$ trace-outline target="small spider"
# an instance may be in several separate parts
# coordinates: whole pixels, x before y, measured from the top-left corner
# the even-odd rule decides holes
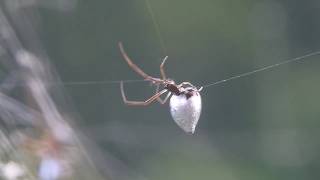
[[[156,100],[161,104],[165,104],[170,97],[170,111],[174,121],[182,128],[185,132],[193,134],[200,116],[202,104],[201,103],[201,97],[199,92],[202,90],[202,87],[198,89],[193,85],[189,82],[183,82],[177,85],[173,80],[167,78],[164,69],[164,64],[166,61],[167,55],[163,60],[160,66],[160,70],[161,78],[157,78],[150,76],[143,71],[136,65],[132,61],[127,54],[124,49],[121,42],[119,42],[119,47],[122,55],[128,64],[132,69],[146,80],[156,85],[156,92],[153,96],[148,99],[144,101],[133,101],[127,100],[125,93],[124,94],[123,82],[120,83],[121,93],[124,103],[128,105],[139,106],[144,106],[148,105]],[[167,96],[162,100],[160,96],[167,92],[168,92]],[[159,92],[160,84],[165,88]]]

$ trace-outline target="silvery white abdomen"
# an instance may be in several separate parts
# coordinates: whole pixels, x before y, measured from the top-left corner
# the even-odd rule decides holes
[[[186,94],[174,95],[174,93],[170,99],[170,109],[172,117],[174,120],[185,132],[190,133],[194,133],[197,123],[200,117],[202,105],[201,102],[201,97],[199,93],[200,92],[194,92],[194,93],[191,97],[187,98]]]

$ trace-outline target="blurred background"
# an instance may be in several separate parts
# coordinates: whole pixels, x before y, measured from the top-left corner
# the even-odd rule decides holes
[[[147,179],[158,180],[169,179],[180,180],[203,179],[248,180],[264,179],[282,180],[305,179],[315,180],[320,178],[320,141],[318,140],[320,124],[319,96],[320,56],[316,56],[214,86],[207,87],[202,92],[202,113],[194,135],[185,134],[171,118],[168,104],[162,105],[155,103],[146,107],[135,107],[125,106],[121,98],[119,84],[113,81],[137,79],[142,78],[131,70],[121,56],[117,43],[121,40],[129,56],[147,73],[156,77],[160,76],[159,66],[165,56],[169,56],[165,67],[168,76],[177,82],[188,81],[197,86],[201,86],[270,65],[320,50],[320,41],[318,37],[320,33],[320,1],[316,0],[303,1],[295,0],[268,0],[264,1],[250,0],[239,1],[233,0],[201,0],[197,1],[185,0],[103,0],[53,1],[47,0],[23,1],[15,0],[9,7],[7,3],[2,3],[2,9],[15,6],[37,14],[28,18],[37,28],[34,37],[22,38],[25,42],[36,37],[49,60],[51,68],[55,68],[55,77],[60,76],[62,83],[52,86],[67,95],[68,108],[59,107],[74,118],[72,128],[79,132],[101,152],[92,158],[98,169],[109,169],[112,179]],[[144,100],[154,94],[155,88],[146,82],[125,83],[125,88],[128,98],[134,100]],[[20,29],[18,37],[28,37],[23,30],[27,23],[22,19],[15,23]],[[108,83],[70,83],[69,82],[104,81]],[[64,105],[65,97],[57,100],[57,96],[51,95],[57,102]],[[93,145],[86,145],[90,150]],[[99,162],[106,157],[104,163]]]

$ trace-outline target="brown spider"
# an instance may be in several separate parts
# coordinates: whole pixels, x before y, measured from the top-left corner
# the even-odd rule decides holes
[[[187,99],[194,95],[202,90],[202,87],[198,89],[193,85],[189,82],[182,82],[181,84],[177,85],[173,80],[169,79],[166,78],[166,75],[164,69],[164,65],[168,57],[168,56],[165,57],[160,65],[160,68],[161,78],[162,79],[153,77],[147,74],[143,71],[136,65],[134,64],[125,51],[121,42],[118,43],[122,55],[128,64],[132,69],[146,80],[149,81],[157,86],[156,91],[156,92],[153,96],[148,99],[144,101],[133,101],[127,100],[125,93],[124,94],[123,82],[120,83],[122,97],[125,104],[129,105],[144,106],[148,105],[154,101],[156,100],[162,104],[166,103],[166,102],[172,94],[177,96],[181,95],[185,95]],[[160,97],[160,96],[167,92],[169,92],[163,101]],[[159,91],[159,86],[161,85],[165,86],[163,90]]]
[[[127,100],[125,93],[124,94],[123,82],[121,81],[120,85],[122,98],[125,104],[129,105],[140,106],[144,106],[148,105],[156,100],[163,105],[170,97],[170,111],[172,116],[174,120],[182,129],[188,133],[194,133],[196,126],[200,116],[202,104],[201,103],[201,97],[199,92],[202,90],[202,87],[198,89],[193,85],[189,82],[183,82],[177,85],[173,80],[167,78],[164,69],[164,64],[166,61],[167,55],[163,60],[160,66],[161,79],[153,77],[147,74],[143,71],[136,65],[132,61],[126,53],[123,47],[121,42],[119,42],[119,47],[122,55],[128,64],[132,69],[146,80],[149,81],[157,86],[155,94],[148,99],[144,101],[133,101]],[[168,91],[168,93],[164,100],[159,97]],[[164,89],[160,91],[159,90],[160,85],[164,85]]]

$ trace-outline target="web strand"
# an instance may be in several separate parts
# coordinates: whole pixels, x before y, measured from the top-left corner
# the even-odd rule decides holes
[[[146,82],[149,80],[136,79],[138,80],[114,80],[96,81],[68,81],[62,82],[64,81],[59,81],[53,82],[55,81],[49,82],[44,82],[45,85],[50,86],[61,86],[59,85],[68,86],[79,86],[94,85],[98,85],[115,84],[120,84],[121,82],[126,83],[135,83],[142,82]],[[3,88],[14,86],[26,86],[26,84],[22,83],[8,82],[4,82],[3,84],[2,82],[0,89]]]
[[[256,73],[272,69],[277,67],[283,65],[300,61],[304,60],[308,60],[306,58],[314,56],[320,55],[320,51],[316,51],[308,54],[291,59],[274,64],[267,66],[248,72],[237,75],[221,80],[211,83],[204,85],[201,87],[205,88],[223,83],[240,78],[252,75]],[[74,81],[66,82],[50,83],[53,84],[60,84],[68,86],[69,84],[70,86],[77,85],[91,85],[102,84],[100,85],[109,84],[117,84],[121,82],[128,83],[130,83],[145,82],[149,80],[138,79],[134,79],[136,80],[121,80],[107,81],[109,80],[101,81]]]
[[[167,52],[167,50],[165,46],[165,44],[160,31],[160,26],[158,22],[156,20],[156,16],[155,18],[154,12],[150,3],[150,0],[145,0],[146,6],[151,17],[151,19],[153,23],[156,33],[160,42],[161,47],[163,52],[166,56]]]
[[[135,79],[137,80],[121,80],[107,81],[109,80],[103,81],[73,81],[67,82],[53,83],[56,84],[62,84],[67,86],[70,85],[70,86],[77,85],[97,85],[102,84],[100,85],[109,84],[117,84],[121,82],[126,83],[131,83],[144,82],[149,80],[145,80],[139,79],[141,80]]]
[[[287,64],[304,60],[306,60],[306,58],[318,55],[320,55],[320,51],[315,51],[317,52],[314,52],[301,56],[278,63],[271,65],[260,68],[249,72],[243,73],[238,75],[232,76],[229,78],[228,78],[211,83],[204,85],[203,88],[205,88],[219,84],[223,83],[240,78],[254,74],[260,72],[267,70],[272,69],[279,66]]]
[[[274,64],[260,68],[257,69],[252,71],[240,74],[221,80],[211,83],[203,85],[202,87],[205,88],[216,85],[240,78],[252,75],[256,73],[272,69],[277,67],[283,65],[300,61],[305,60],[310,57],[320,55],[320,51],[316,51],[308,54],[291,59]],[[96,85],[115,84],[120,84],[120,82],[127,83],[131,83],[146,82],[149,80],[141,79],[133,79],[129,80],[113,80],[93,81],[76,81],[56,82],[47,82],[47,85],[56,85],[75,86]],[[5,82],[1,84],[3,85],[1,86],[9,85],[13,85],[11,84],[16,82]],[[23,86],[23,84],[19,84],[18,86]]]

